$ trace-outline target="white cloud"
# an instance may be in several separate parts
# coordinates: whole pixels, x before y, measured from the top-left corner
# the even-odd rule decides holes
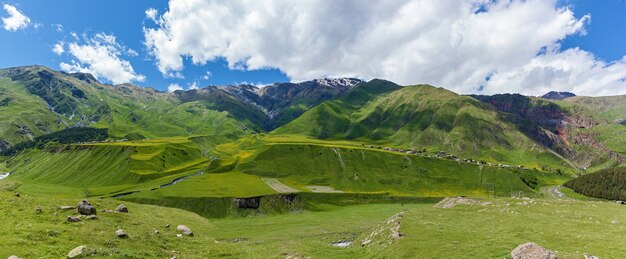
[[[25,15],[16,8],[14,5],[4,4],[3,7],[9,15],[8,17],[2,17],[3,25],[5,30],[10,31],[16,31],[21,29],[25,29],[30,24],[30,18]]]
[[[198,84],[197,86],[197,82],[193,82],[189,87],[188,89],[190,90],[194,90],[199,89]]]
[[[56,43],[53,47],[52,50],[55,54],[60,55],[62,55],[65,51],[63,45],[63,43],[59,42],[60,43]]]
[[[185,78],[183,74],[181,72],[177,71],[173,72],[169,72],[166,74],[164,74],[164,77],[169,78],[183,79]]]
[[[52,26],[54,26],[57,32],[62,32],[64,31],[63,26],[64,25],[59,24],[55,24]]]
[[[556,0],[452,0],[330,1],[319,0],[299,1],[280,0],[268,1],[192,1],[170,0],[169,9],[161,15],[155,14],[156,28],[143,28],[147,48],[155,58],[157,67],[164,75],[184,69],[183,58],[189,58],[196,66],[224,57],[231,69],[249,69],[278,68],[295,81],[324,77],[349,76],[364,78],[384,78],[403,84],[429,83],[464,93],[478,92],[479,86],[484,86],[484,92],[518,91],[540,95],[544,89],[581,90],[590,93],[620,93],[625,91],[620,81],[603,79],[601,84],[591,84],[587,76],[592,72],[605,78],[619,78],[617,66],[624,61],[605,64],[589,53],[579,50],[555,50],[560,41],[571,35],[585,33],[584,27],[591,17],[576,18],[570,8],[559,8]],[[539,62],[577,67],[568,75],[561,73],[544,74],[547,84],[540,88],[530,83],[509,80],[536,80],[531,75],[523,75]],[[491,74],[493,80],[485,80]],[[542,49],[551,49],[542,54]],[[509,85],[520,85],[516,89]]]
[[[168,92],[172,92],[180,90],[183,90],[183,88],[177,84],[175,83],[171,83],[173,84],[169,84],[167,90],[168,88]]]
[[[157,22],[158,11],[157,10],[153,8],[150,8],[145,11],[146,18],[147,18],[156,22]]]
[[[60,66],[62,70],[70,72],[83,72],[90,73],[101,79],[105,79],[115,84],[126,83],[135,81],[140,82],[145,81],[145,76],[135,72],[130,62],[119,57],[129,53],[129,48],[117,43],[115,35],[99,33],[90,38],[86,37],[82,42],[75,42],[67,44],[67,51],[73,58],[70,63],[61,62]]]
[[[580,95],[600,96],[605,95],[626,94],[626,57],[621,60],[609,63],[599,60],[591,53],[575,48],[560,52],[553,49],[532,59],[522,66],[494,73],[491,78],[486,84],[486,93],[495,93],[499,89],[505,89],[510,92],[516,92],[531,95],[536,95],[553,91],[570,91]]]
[[[211,78],[212,77],[212,73],[209,71],[205,72],[207,73],[202,77],[204,80],[207,80]]]
[[[138,52],[135,51],[135,50],[128,48],[127,49],[126,54],[130,56],[135,57],[139,55]]]

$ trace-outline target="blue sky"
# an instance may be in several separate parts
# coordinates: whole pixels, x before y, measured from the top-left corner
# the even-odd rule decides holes
[[[622,0],[608,0],[604,1],[582,0],[570,1],[561,1],[561,5],[571,6],[577,16],[580,17],[587,14],[591,14],[591,21],[586,27],[587,35],[576,35],[565,39],[563,42],[563,48],[579,47],[593,53],[597,56],[605,60],[610,61],[621,59],[626,53],[626,1]]]
[[[14,0],[1,3],[13,6],[30,19],[28,26],[14,30],[0,29],[0,67],[41,64],[61,71],[60,63],[73,64],[80,58],[69,52],[70,45],[83,46],[96,43],[92,40],[97,34],[114,35],[118,60],[127,61],[136,75],[146,79],[140,80],[133,79],[135,84],[165,90],[174,83],[187,90],[194,83],[199,86],[245,83],[260,84],[285,81],[298,81],[328,76],[351,76],[366,79],[381,77],[403,84],[431,83],[464,93],[488,91],[484,93],[515,92],[538,94],[548,89],[592,93],[619,94],[626,92],[620,84],[625,75],[616,73],[626,52],[626,0],[590,1],[532,1],[524,2],[492,1],[484,14],[493,14],[493,23],[498,23],[498,12],[509,12],[509,21],[519,17],[519,24],[511,23],[509,31],[495,31],[487,35],[510,45],[485,48],[484,52],[497,52],[486,60],[479,46],[468,46],[472,35],[486,28],[481,24],[456,31],[458,24],[467,24],[480,16],[472,16],[473,0],[466,0],[467,12],[454,9],[459,4],[422,3],[401,1],[385,4],[372,2],[372,7],[363,6],[364,1],[354,1],[319,12],[270,0],[265,6],[252,7],[232,1],[223,4],[226,14],[215,11],[221,3],[209,0],[204,4],[183,8],[189,1],[176,2],[140,0],[126,1]],[[420,22],[429,22],[427,13],[421,21],[401,17],[407,11],[420,11],[426,4],[440,9],[457,21],[440,30],[419,26]],[[531,32],[515,31],[519,26],[537,20],[546,24],[554,24],[565,19],[571,21],[553,31],[541,32],[542,38]],[[398,27],[380,29],[385,22],[384,12],[394,13],[406,22]],[[594,89],[586,79],[589,73],[605,78],[618,78]],[[420,45],[421,37],[408,35],[427,35],[437,45],[453,45],[442,49]],[[172,35],[168,38],[146,45],[146,29],[153,29],[156,36]],[[179,25],[190,16],[205,24],[195,29]],[[540,49],[559,47],[555,52],[532,58]],[[150,8],[157,10],[159,15],[154,20],[146,17],[146,11]],[[542,17],[531,18],[524,8],[535,8]],[[60,56],[52,51],[56,43],[62,43],[64,51]],[[568,62],[579,68],[572,70],[554,65]],[[176,68],[176,57],[182,57],[182,67]],[[0,9],[0,17],[11,16],[5,9]],[[164,18],[160,16],[171,9],[171,18]],[[311,22],[297,23],[309,17],[315,17]],[[462,37],[460,43],[453,38],[457,33]],[[80,67],[87,68],[91,64],[79,62]],[[536,31],[549,26],[537,24]],[[371,31],[380,31],[381,36],[371,35]],[[308,8],[315,9],[315,1],[311,1]],[[168,73],[183,75],[175,77],[163,75]],[[569,8],[573,15],[563,11],[563,7]],[[487,64],[478,68],[471,63]],[[263,13],[261,7],[274,11]],[[581,27],[572,27],[571,23],[579,23]],[[103,75],[100,80],[111,82]],[[322,9],[329,5],[321,1]],[[155,49],[167,49],[160,54]],[[264,27],[248,29],[259,24]],[[540,62],[540,68],[531,66]],[[541,80],[541,87],[537,86],[537,80]],[[292,13],[284,10],[300,10]],[[514,50],[530,46],[522,51]],[[129,54],[132,49],[137,55]]]
[[[154,64],[154,59],[146,51],[142,29],[143,25],[152,21],[145,19],[145,9],[152,8],[159,10],[167,10],[167,1],[137,0],[129,1],[117,0],[95,1],[59,0],[52,1],[42,0],[33,1],[10,1],[2,3],[13,5],[30,18],[32,23],[43,24],[41,28],[30,27],[16,32],[0,30],[0,67],[10,67],[37,64],[44,65],[58,70],[60,62],[67,61],[67,57],[55,55],[51,50],[58,41],[65,41],[72,40],[71,32],[90,35],[101,32],[115,35],[120,43],[138,52],[138,57],[126,57],[136,72],[146,76],[146,81],[135,83],[142,86],[149,86],[161,90],[166,90],[169,84],[176,83],[185,88],[190,84],[197,81],[200,86],[232,84],[244,82],[255,84],[263,84],[277,82],[289,81],[288,77],[276,69],[268,69],[252,71],[230,70],[222,59],[202,66],[195,66],[186,61],[186,69],[182,72],[186,79],[164,78]],[[212,73],[208,80],[203,79],[208,70]],[[57,31],[57,24],[63,25],[63,31]],[[4,10],[0,10],[3,17],[7,15]]]

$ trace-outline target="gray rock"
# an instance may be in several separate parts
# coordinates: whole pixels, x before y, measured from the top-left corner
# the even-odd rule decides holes
[[[85,256],[87,252],[87,246],[82,245],[84,246],[79,246],[75,248],[68,253],[67,258],[71,258],[69,259],[76,258],[80,258]]]
[[[123,229],[119,229],[115,231],[116,236],[121,238],[125,238],[128,237],[128,236]]]
[[[9,259],[23,259],[19,257],[14,255],[12,255],[7,258]]]
[[[115,212],[126,213],[128,213],[128,209],[124,204],[120,204],[120,206],[119,204],[115,210]]]
[[[42,213],[42,211],[41,207],[37,206],[35,209],[35,213],[38,214]]]
[[[59,209],[64,210],[72,210],[76,208],[75,206],[60,206]]]
[[[98,218],[98,216],[96,215],[89,215],[84,218],[87,220],[97,220]]]
[[[178,231],[185,235],[192,236],[193,236],[193,233],[191,229],[184,225],[178,225],[177,228]]]
[[[587,259],[599,259],[599,257],[589,254],[584,254],[584,258]]]
[[[67,219],[68,222],[78,222],[82,221],[80,217],[78,217],[68,216]]]
[[[558,259],[555,253],[533,242],[528,242],[530,243],[521,244],[511,252],[512,259]]]
[[[77,205],[77,209],[80,214],[85,215],[93,215],[97,214],[96,208],[90,204],[87,200],[83,200]]]

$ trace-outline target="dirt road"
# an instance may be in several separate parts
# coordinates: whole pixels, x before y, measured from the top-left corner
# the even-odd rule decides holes
[[[542,190],[542,191],[546,197],[546,198],[563,199],[568,199],[568,197],[563,193],[559,190],[563,187],[561,186],[551,186],[543,189]]]
[[[294,193],[299,192],[299,191],[293,188],[282,183],[277,179],[273,178],[262,178],[263,181],[270,187],[276,191],[280,193]]]

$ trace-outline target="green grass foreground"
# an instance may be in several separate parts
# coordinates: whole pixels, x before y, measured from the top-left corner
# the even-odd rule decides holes
[[[617,258],[626,254],[624,231],[626,224],[626,206],[600,201],[492,198],[480,199],[490,205],[460,205],[447,209],[435,207],[432,203],[412,204],[377,204],[346,206],[328,206],[322,211],[302,211],[285,214],[232,218],[208,219],[184,210],[124,202],[130,210],[129,214],[100,212],[104,209],[114,209],[121,201],[110,199],[91,199],[98,210],[99,220],[70,223],[65,220],[68,215],[75,215],[76,211],[62,211],[56,207],[63,205],[74,205],[80,200],[26,195],[15,197],[13,192],[0,191],[0,233],[3,237],[0,247],[0,258],[15,255],[25,258],[61,258],[76,246],[87,245],[95,257],[132,258],[209,258],[218,257],[241,258],[283,258],[287,257],[340,258],[504,258],[519,244],[532,241],[556,252],[560,258],[581,258],[585,252],[604,258]],[[399,231],[405,236],[397,241],[386,238],[387,232],[375,238],[370,244],[362,247],[359,243],[375,231],[385,227],[387,219],[400,212],[405,212],[400,221]],[[175,237],[177,224],[185,224],[194,231],[194,237]],[[117,238],[113,232],[122,227],[130,237],[125,239]],[[348,247],[342,249],[331,244],[340,241],[355,241]],[[37,206],[41,207],[42,213],[34,213]],[[172,226],[169,230],[165,228],[166,223]]]

